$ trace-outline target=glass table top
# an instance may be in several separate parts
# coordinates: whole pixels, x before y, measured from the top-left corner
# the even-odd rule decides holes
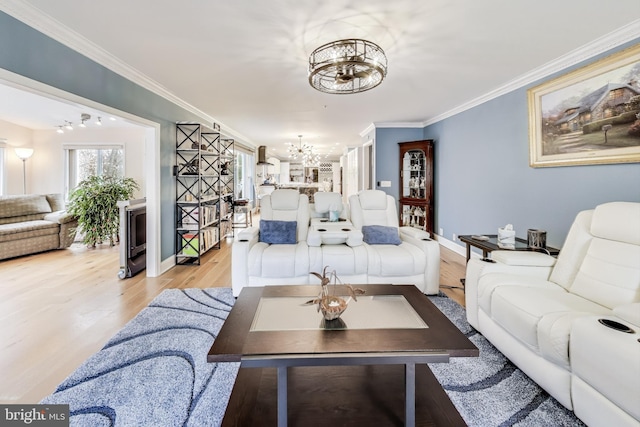
[[[334,329],[340,330],[349,329],[422,329],[429,328],[403,295],[363,295],[358,297],[357,301],[347,298],[348,306],[339,319],[331,321],[325,321],[321,312],[317,312],[317,305],[303,305],[313,297],[261,297],[251,326],[250,331],[284,331]]]

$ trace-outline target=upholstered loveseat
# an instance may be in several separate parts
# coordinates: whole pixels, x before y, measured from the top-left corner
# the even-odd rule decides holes
[[[640,203],[616,202],[603,204],[578,214],[570,230],[557,260],[545,254],[533,252],[493,251],[491,261],[473,259],[468,262],[466,276],[466,308],[468,321],[529,376],[589,426],[640,426]],[[625,333],[610,326],[629,329]]]
[[[279,189],[261,199],[261,221],[274,221],[295,222],[296,226],[289,242],[273,244],[265,242],[259,227],[251,227],[238,232],[232,246],[232,286],[234,295],[238,296],[243,287],[286,284],[319,284],[318,279],[309,273],[322,271],[324,266],[329,266],[345,282],[356,284],[378,283],[415,284],[423,293],[436,294],[439,287],[439,246],[426,232],[408,227],[398,227],[398,217],[394,199],[382,191],[368,190],[361,193],[350,201],[351,209],[340,206],[343,215],[349,215],[352,222],[343,242],[325,243],[314,229],[310,231],[310,224],[333,203],[320,207],[321,195],[311,209],[307,196],[294,190]],[[395,235],[397,244],[368,244],[361,230],[367,226],[384,227]]]
[[[78,221],[64,210],[64,201],[61,194],[32,195],[6,196],[0,197],[0,259],[4,259],[56,249],[60,249],[68,247],[72,244],[75,234],[74,230]]]

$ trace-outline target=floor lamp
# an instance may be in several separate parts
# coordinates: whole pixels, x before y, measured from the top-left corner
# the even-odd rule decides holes
[[[33,149],[29,148],[15,148],[15,152],[18,157],[22,160],[23,164],[23,194],[26,194],[26,160],[31,157],[34,151]]]

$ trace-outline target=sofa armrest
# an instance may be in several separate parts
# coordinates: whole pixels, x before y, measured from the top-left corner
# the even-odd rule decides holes
[[[495,261],[506,265],[513,266],[545,267],[550,267],[555,266],[556,258],[543,253],[530,251],[517,251],[500,250],[491,252],[491,259]]]
[[[478,318],[478,309],[479,305],[478,300],[478,284],[481,278],[488,274],[499,273],[503,274],[528,276],[545,280],[548,280],[555,262],[554,258],[542,253],[533,252],[511,251],[492,251],[492,259],[470,259],[467,264],[465,278],[465,304],[467,316],[467,320],[472,327],[479,329]]]
[[[311,247],[320,247],[322,244],[322,239],[321,234],[319,231],[315,230],[309,230],[307,237],[307,245]]]
[[[252,226],[244,229],[238,232],[237,236],[234,242],[239,241],[241,242],[246,241],[250,241],[259,237],[259,228],[254,226]]]
[[[363,245],[363,234],[361,230],[352,230],[347,233],[347,239],[346,244],[350,247],[354,247]]]
[[[75,238],[78,221],[76,217],[66,211],[62,210],[46,214],[43,219],[49,221],[56,223],[60,225],[59,238],[59,249],[66,248],[70,246],[74,242]]]
[[[416,284],[424,294],[433,295],[438,294],[439,290],[440,274],[440,246],[436,241],[432,240],[428,232],[412,227],[400,227],[399,229],[402,242],[416,246],[424,252],[426,261],[425,274],[425,284]]]
[[[626,304],[618,306],[613,309],[613,314],[617,317],[623,320],[636,326],[640,327],[640,301],[635,303]]]
[[[65,224],[70,222],[77,221],[77,218],[65,210],[53,212],[44,215],[44,220],[54,222],[60,224]]]
[[[232,247],[232,287],[233,295],[237,297],[242,289],[244,287],[248,285],[248,258],[250,249],[259,241],[259,227],[249,227],[239,232],[233,242]]]

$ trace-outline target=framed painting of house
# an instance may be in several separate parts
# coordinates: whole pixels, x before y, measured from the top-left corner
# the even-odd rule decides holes
[[[541,167],[640,162],[640,45],[636,45],[528,90],[530,167]]]

